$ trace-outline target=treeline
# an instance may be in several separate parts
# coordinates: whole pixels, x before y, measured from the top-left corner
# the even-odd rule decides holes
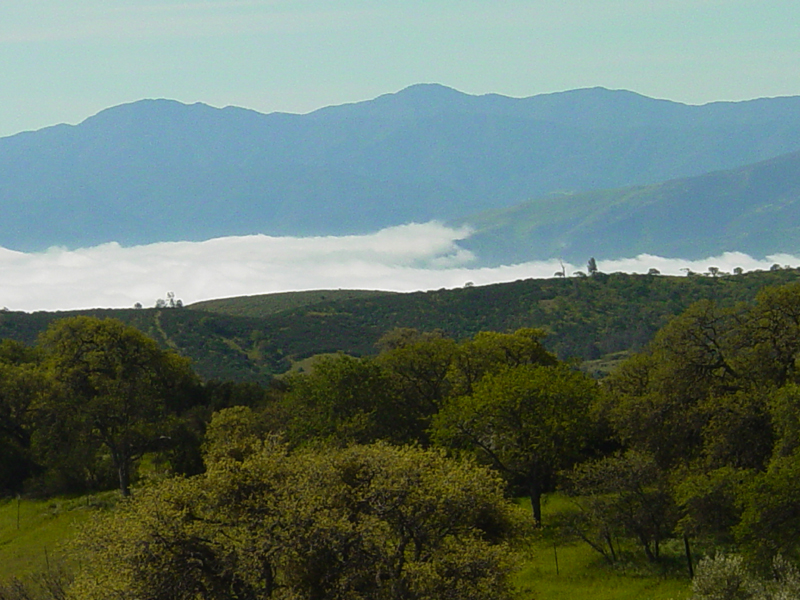
[[[79,315],[118,319],[154,338],[162,349],[173,349],[192,360],[194,370],[205,380],[247,381],[265,384],[300,361],[317,354],[340,351],[357,356],[376,355],[376,342],[388,331],[400,327],[427,331],[438,330],[460,342],[482,331],[511,331],[530,327],[546,330],[545,347],[563,360],[599,361],[588,367],[601,376],[611,367],[607,359],[618,353],[641,350],[667,321],[701,299],[713,300],[722,306],[732,306],[739,301],[752,302],[760,288],[797,281],[797,269],[779,268],[770,271],[728,275],[711,268],[708,275],[677,277],[617,273],[544,280],[531,279],[501,284],[405,294],[358,293],[354,292],[281,294],[220,300],[182,309],[92,310],[68,313],[38,313],[0,312],[0,336],[33,345],[41,332],[58,319]]]
[[[118,487],[127,496],[132,482],[140,475],[138,468],[144,456],[153,473],[166,469],[179,474],[193,474],[203,470],[200,448],[205,427],[214,411],[233,405],[255,405],[263,402],[270,391],[256,384],[213,381],[203,383],[192,370],[189,360],[159,347],[154,340],[116,320],[79,316],[54,321],[32,347],[12,340],[0,341],[0,494],[25,492],[41,496],[82,493]]]

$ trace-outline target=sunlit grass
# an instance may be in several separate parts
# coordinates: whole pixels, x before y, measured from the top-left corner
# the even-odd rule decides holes
[[[574,509],[569,499],[559,495],[550,495],[543,505],[543,528],[531,545],[530,553],[516,578],[516,584],[525,600],[683,600],[690,596],[690,582],[688,577],[680,568],[680,555],[677,549],[666,548],[664,565],[650,565],[637,556],[637,548],[628,548],[630,558],[612,566],[586,544],[580,541],[569,541],[560,536],[552,521],[558,514]],[[527,509],[530,505],[528,500],[521,500],[521,504]]]
[[[560,495],[550,495],[543,505],[544,527],[531,544],[530,551],[515,580],[523,600],[686,600],[690,594],[690,580],[678,567],[678,549],[671,549],[675,558],[671,561],[668,547],[666,566],[651,566],[641,559],[628,561],[616,566],[607,565],[599,555],[582,542],[567,542],[559,534],[553,522],[557,515],[573,509],[570,500]],[[62,561],[70,562],[64,545],[75,535],[77,525],[86,520],[96,508],[113,504],[118,495],[115,491],[104,494],[71,499],[23,500],[18,504],[16,499],[0,501],[0,582],[55,567]],[[531,503],[521,499],[520,504],[529,511]],[[636,556],[636,548],[630,548],[630,556]],[[19,506],[19,529],[16,523]]]
[[[10,499],[0,500],[0,581],[54,568],[63,561],[69,561],[64,544],[72,538],[76,530],[76,525],[86,520],[93,510],[114,501],[115,493],[71,499],[25,500]]]

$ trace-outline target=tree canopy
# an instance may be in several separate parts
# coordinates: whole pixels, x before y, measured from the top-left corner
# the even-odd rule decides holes
[[[44,396],[36,408],[38,424],[33,443],[36,449],[54,461],[65,443],[80,445],[85,448],[85,457],[93,457],[101,449],[107,452],[117,475],[119,488],[123,495],[129,495],[133,464],[142,454],[156,446],[159,438],[168,436],[169,416],[181,407],[182,396],[196,380],[187,360],[173,353],[162,351],[153,340],[135,329],[114,320],[85,317],[73,317],[56,322],[43,334],[40,343],[44,356],[44,366],[54,385],[54,393]]]
[[[504,498],[502,481],[476,464],[449,459],[440,451],[382,445],[358,446],[337,450],[288,452],[284,446],[268,440],[240,459],[210,448],[208,472],[195,478],[170,480],[141,494],[116,512],[100,518],[85,530],[77,547],[85,567],[71,588],[71,598],[86,600],[113,596],[171,600],[203,598],[226,600],[272,598],[321,600],[384,599],[389,600],[500,599],[513,597],[509,576],[514,563],[509,545],[522,528],[516,507]]]
[[[434,437],[439,443],[470,448],[476,451],[482,458],[522,484],[530,494],[535,521],[541,523],[541,495],[552,487],[557,473],[578,461],[590,436],[592,421],[590,410],[598,395],[597,384],[584,375],[565,366],[547,366],[523,364],[488,375],[476,384],[472,394],[453,398],[434,419]]]
[[[796,517],[797,477],[800,462],[798,417],[800,340],[800,282],[779,287],[762,289],[754,303],[724,308],[711,301],[698,302],[662,329],[646,350],[628,360],[604,382],[607,402],[604,414],[621,443],[653,459],[661,472],[661,479],[672,481],[671,492],[680,512],[677,527],[684,534],[723,544],[734,543],[764,568],[778,553],[786,557],[800,556],[800,523]]]

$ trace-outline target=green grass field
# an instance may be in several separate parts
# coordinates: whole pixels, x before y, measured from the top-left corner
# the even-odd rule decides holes
[[[515,581],[525,600],[687,600],[690,595],[691,582],[685,572],[679,548],[664,548],[665,564],[653,566],[640,557],[635,548],[630,548],[630,559],[612,567],[605,562],[600,555],[582,541],[571,541],[563,539],[552,521],[560,513],[571,510],[570,500],[557,494],[549,496],[543,504],[543,529],[531,545],[530,555],[525,561]],[[525,500],[521,503],[529,509],[529,502]]]
[[[0,582],[34,573],[45,571],[69,560],[65,546],[75,533],[77,525],[86,520],[93,511],[102,506],[107,506],[114,501],[117,493],[111,493],[71,499],[23,500],[19,502],[15,499],[0,500]]]
[[[529,554],[515,580],[524,600],[685,600],[690,596],[690,583],[687,576],[676,569],[652,568],[638,561],[612,568],[605,564],[599,556],[582,542],[569,543],[559,538],[554,527],[548,528],[546,520],[569,508],[569,501],[557,495],[549,498],[543,507],[545,527],[532,543]],[[0,582],[57,567],[62,562],[69,564],[66,544],[76,532],[76,526],[87,519],[95,510],[111,505],[117,497],[115,491],[105,494],[72,499],[32,500],[0,500]]]
[[[637,565],[613,568],[606,566],[594,551],[582,543],[554,546],[546,540],[535,544],[532,549],[533,555],[525,564],[517,576],[517,585],[527,600],[686,600],[690,594],[690,583],[687,577],[661,575],[641,569]],[[556,568],[556,553],[558,561],[558,572]]]

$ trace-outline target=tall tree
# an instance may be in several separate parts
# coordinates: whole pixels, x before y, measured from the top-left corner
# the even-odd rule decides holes
[[[489,462],[511,479],[523,484],[530,493],[534,521],[541,523],[541,496],[553,485],[556,472],[569,467],[579,459],[592,430],[591,406],[597,399],[599,392],[596,382],[565,366],[520,365],[487,376],[477,383],[472,394],[453,398],[433,420],[433,438],[440,444],[473,449],[484,460]]]
[[[135,329],[115,320],[79,316],[56,321],[41,337],[40,344],[46,355],[45,362],[57,386],[55,393],[44,399],[38,407],[40,423],[52,425],[97,449],[101,447],[108,452],[116,472],[121,493],[129,496],[133,465],[144,453],[154,448],[160,437],[167,434],[166,426],[171,411],[187,387],[194,384],[195,378],[187,360],[173,353],[162,351],[154,341]],[[41,427],[38,439],[39,445],[45,447],[50,443],[46,427]]]

